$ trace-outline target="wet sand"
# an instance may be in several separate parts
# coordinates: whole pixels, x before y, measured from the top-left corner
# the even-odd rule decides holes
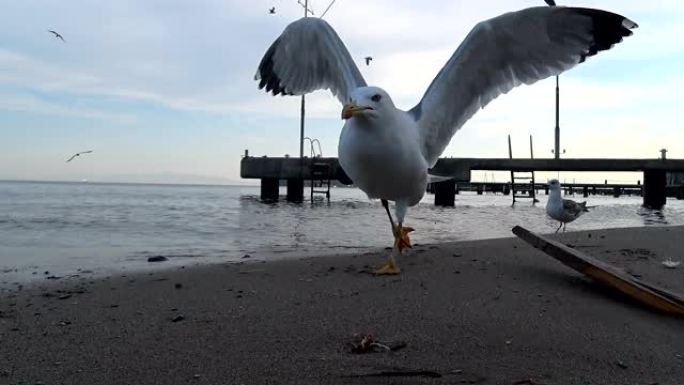
[[[404,273],[393,277],[374,277],[367,272],[385,258],[387,251],[261,263],[258,254],[242,262],[97,278],[85,276],[49,280],[0,295],[0,384],[461,384],[684,384],[684,319],[658,314],[597,285],[515,238],[433,245],[419,245],[399,261]],[[564,233],[559,236],[562,241],[661,286],[684,294],[684,266],[668,270],[659,263],[667,257],[684,261],[684,254],[671,255],[682,246],[684,227],[656,227]],[[396,351],[361,354],[351,353],[349,344],[358,334],[369,334],[389,345],[405,342],[406,346]]]

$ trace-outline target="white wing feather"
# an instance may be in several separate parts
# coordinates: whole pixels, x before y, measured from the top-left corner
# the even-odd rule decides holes
[[[522,83],[531,84],[539,80],[559,74],[581,62],[587,57],[609,48],[631,34],[630,29],[635,28],[636,24],[622,16],[604,11],[583,8],[549,7],[537,7],[509,13],[478,23],[458,48],[430,85],[420,103],[409,111],[420,127],[424,155],[430,165],[434,165],[456,131],[472,116],[492,100]]]
[[[254,78],[260,81],[259,88],[264,88],[275,95],[280,94],[299,95],[322,89],[329,89],[343,104],[349,101],[351,93],[354,89],[367,85],[344,44],[330,25],[322,19],[310,17],[300,19],[288,25],[283,32],[270,47],[265,54]]]

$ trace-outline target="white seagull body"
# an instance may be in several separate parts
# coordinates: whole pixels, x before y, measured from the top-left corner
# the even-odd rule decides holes
[[[560,222],[560,224],[556,231],[557,233],[562,226],[564,232],[566,224],[575,220],[588,211],[586,206],[586,202],[579,203],[572,200],[561,198],[561,187],[559,181],[555,179],[549,180],[549,198],[546,207],[546,212],[549,217]]]
[[[330,89],[343,105],[342,118],[347,120],[341,132],[338,150],[339,163],[352,181],[370,197],[381,199],[386,209],[388,200],[395,201],[398,226],[390,219],[395,237],[395,247],[389,262],[378,271],[384,273],[398,273],[392,257],[410,244],[402,226],[407,208],[418,203],[424,194],[428,180],[428,169],[433,167],[455,133],[472,116],[496,97],[523,83],[528,84],[559,74],[600,51],[608,49],[630,34],[636,24],[622,16],[601,10],[563,7],[535,7],[505,14],[479,23],[471,31],[433,81],[419,103],[409,111],[397,110],[388,94],[379,87],[368,87],[346,48],[331,26],[319,18],[303,18],[290,24],[268,49],[259,66],[255,79],[260,81],[259,86],[274,94],[299,95],[321,89]]]

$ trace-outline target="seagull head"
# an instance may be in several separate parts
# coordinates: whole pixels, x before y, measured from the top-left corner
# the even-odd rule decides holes
[[[371,119],[376,118],[395,109],[393,102],[386,91],[378,87],[361,87],[354,90],[351,95],[351,99],[349,103],[345,104],[342,110],[341,117],[346,120],[355,117],[359,117]]]
[[[560,190],[560,184],[558,180],[556,179],[552,179],[548,181],[549,189],[553,191],[558,190]]]

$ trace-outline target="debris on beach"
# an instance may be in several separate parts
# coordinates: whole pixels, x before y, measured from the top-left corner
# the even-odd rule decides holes
[[[355,341],[350,343],[351,349],[351,353],[360,354],[382,352],[395,351],[400,350],[408,345],[402,341],[383,343],[370,334],[365,335],[360,335],[355,337]]]
[[[389,370],[383,370],[378,372],[374,372],[344,376],[345,377],[359,378],[370,377],[418,377],[441,378],[442,374],[438,372],[430,370],[418,369],[410,369],[396,368]],[[470,383],[477,383],[482,381],[476,380],[471,381],[467,381]]]
[[[684,315],[684,296],[643,281],[615,267],[577,250],[569,248],[562,244],[525,229],[516,225],[512,230],[514,234],[536,248],[556,259],[562,263],[606,286],[610,287],[627,295],[647,306],[665,313],[680,315]]]
[[[513,382],[512,385],[540,385],[539,383],[530,378],[526,379]]]
[[[159,255],[159,256],[148,257],[148,262],[160,262],[167,261],[168,259],[167,257]]]
[[[670,269],[674,269],[678,267],[681,263],[681,261],[675,261],[670,258],[669,258],[665,260],[660,263],[665,267]]]
[[[186,318],[182,315],[178,315],[176,316],[170,320],[175,323],[175,322],[179,322],[184,320]]]

